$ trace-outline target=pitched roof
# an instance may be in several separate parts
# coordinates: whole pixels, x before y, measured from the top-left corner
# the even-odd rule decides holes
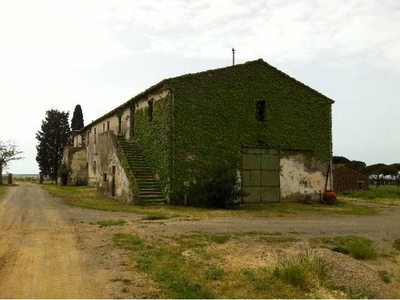
[[[80,132],[85,131],[93,125],[114,114],[117,112],[125,109],[135,102],[149,94],[164,87],[169,88],[175,91],[190,93],[196,92],[196,85],[193,84],[193,81],[202,81],[206,84],[216,84],[216,82],[225,82],[231,80],[239,80],[249,79],[253,81],[260,81],[260,84],[265,84],[265,79],[272,85],[275,81],[280,82],[283,80],[286,82],[291,82],[293,86],[296,84],[316,94],[327,103],[332,104],[335,102],[334,101],[308,86],[265,62],[261,59],[250,61],[242,64],[209,70],[196,73],[191,73],[165,79],[145,90],[119,106],[93,121],[78,131]]]

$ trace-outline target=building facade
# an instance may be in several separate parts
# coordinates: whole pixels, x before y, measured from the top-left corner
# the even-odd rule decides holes
[[[81,147],[82,155],[86,155],[85,170],[89,184],[97,186],[102,194],[115,197],[124,202],[133,204],[160,197],[170,203],[182,203],[188,201],[187,188],[196,182],[197,175],[228,167],[237,171],[241,187],[246,193],[242,203],[301,201],[307,193],[317,200],[323,190],[331,154],[331,108],[333,101],[261,60],[243,64],[194,74],[190,74],[164,80],[77,131],[73,133],[74,147]],[[160,189],[156,193],[155,185]]]

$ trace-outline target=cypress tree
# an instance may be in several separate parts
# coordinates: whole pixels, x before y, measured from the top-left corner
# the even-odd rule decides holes
[[[74,110],[73,115],[71,122],[71,130],[78,130],[84,127],[84,122],[82,110],[80,104],[76,105]]]

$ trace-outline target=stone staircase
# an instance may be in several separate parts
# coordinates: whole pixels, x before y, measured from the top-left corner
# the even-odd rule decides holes
[[[126,140],[122,137],[118,136],[117,138],[120,148],[128,161],[129,167],[136,179],[139,188],[140,204],[144,205],[157,204],[164,204],[166,201],[163,194],[160,189],[159,185],[155,179],[153,174],[135,142]]]

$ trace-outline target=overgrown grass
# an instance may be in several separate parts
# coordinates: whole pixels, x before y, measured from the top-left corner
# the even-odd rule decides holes
[[[308,253],[306,254],[300,254],[295,261],[285,261],[279,264],[273,271],[274,277],[280,280],[285,283],[290,285],[296,288],[307,291],[316,286],[316,283],[322,283],[326,281],[330,275],[329,270],[329,266],[322,258],[318,257],[314,257]]]
[[[231,254],[231,246],[235,245],[242,238],[242,234],[232,234],[228,235],[220,234],[192,233],[180,236],[149,239],[143,239],[137,235],[125,234],[116,234],[113,239],[116,245],[128,250],[127,255],[137,271],[144,273],[155,282],[164,298],[303,298],[316,296],[315,291],[321,288],[335,292],[330,285],[331,271],[330,265],[322,258],[317,256],[311,251],[304,252],[273,267],[268,268],[260,266],[244,267],[227,263],[225,258]],[[217,246],[222,240],[224,244],[231,243],[225,246]]]
[[[348,254],[353,258],[362,260],[369,259],[375,259],[378,254],[376,250],[372,245],[371,240],[365,238],[354,236],[346,236],[342,237],[331,237],[313,238],[309,241],[316,244],[321,244],[325,247],[329,248],[333,251],[339,252],[344,254]]]
[[[100,228],[111,226],[115,226],[122,225],[126,223],[126,221],[122,220],[101,220],[103,221],[99,221],[92,223],[89,224],[94,225],[99,225]]]
[[[396,186],[382,185],[378,187],[374,186],[371,186],[369,191],[352,191],[339,194],[339,198],[347,200],[360,201],[375,203],[381,204],[396,205],[400,205],[400,189]]]
[[[276,203],[254,204],[246,204],[234,209],[213,209],[177,206],[166,205],[152,206],[134,206],[125,204],[113,199],[98,196],[95,188],[84,186],[79,187],[73,186],[56,186],[43,186],[44,189],[54,196],[61,198],[63,202],[69,205],[99,210],[128,212],[149,215],[148,220],[159,218],[161,216],[164,218],[172,218],[176,217],[192,219],[217,218],[228,218],[237,217],[239,218],[252,217],[264,218],[277,217],[295,218],[300,216],[317,214],[322,215],[342,214],[359,215],[373,215],[378,213],[377,209],[357,205],[353,205],[343,201],[338,201],[337,205],[329,206],[317,203],[307,205],[300,203]]]

